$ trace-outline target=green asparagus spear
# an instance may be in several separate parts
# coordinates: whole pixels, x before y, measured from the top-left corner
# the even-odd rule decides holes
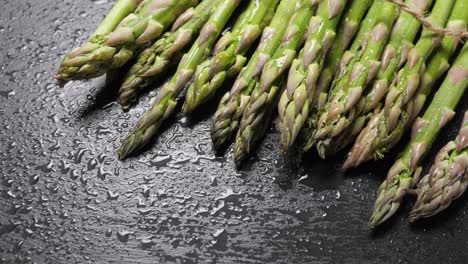
[[[156,78],[166,69],[168,65],[176,63],[178,55],[183,53],[187,47],[196,37],[201,29],[208,19],[217,1],[218,0],[204,0],[194,8],[190,8],[184,13],[174,22],[172,31],[166,33],[150,47],[142,51],[135,65],[133,65],[126,77],[123,84],[120,89],[119,94],[120,103],[124,109],[128,109],[129,106],[136,101],[136,98],[140,92],[153,83]]]
[[[338,27],[338,32],[334,41],[331,46],[324,62],[324,67],[321,72],[317,85],[317,90],[312,100],[311,109],[308,117],[300,134],[300,142],[302,145],[302,151],[308,151],[314,144],[314,138],[316,126],[316,115],[323,106],[327,97],[328,90],[339,64],[341,58],[359,29],[359,32],[353,45],[358,47],[357,43],[361,42],[374,24],[382,3],[381,1],[376,1],[366,0],[362,1],[358,0],[353,0],[350,6],[345,8],[346,12]],[[367,10],[371,4],[368,14],[362,23],[361,23]]]
[[[118,26],[126,17],[135,12],[140,12],[143,0],[118,0],[113,7],[84,46],[88,46],[100,42],[104,39],[118,27]],[[81,48],[76,48],[67,55],[69,57],[73,57],[75,52],[80,52]],[[62,80],[57,77],[59,84],[63,86],[67,82]]]
[[[134,56],[137,49],[159,37],[162,32],[173,22],[175,18],[187,9],[197,3],[197,0],[147,0],[140,4],[136,12],[129,15],[123,19],[119,25],[112,33],[95,38],[81,47],[72,51],[63,61],[56,78],[62,85],[71,80],[86,79],[101,76],[109,70],[118,68],[122,66],[126,63]]]
[[[201,31],[200,35],[188,53],[184,55],[179,65],[176,73],[170,81],[164,85],[153,104],[150,108],[143,116],[132,133],[126,138],[119,150],[119,157],[123,159],[139,150],[149,142],[157,132],[163,121],[169,117],[175,110],[177,104],[176,100],[192,77],[195,70],[198,65],[207,58],[213,45],[223,29],[232,14],[241,0],[223,0],[218,3],[215,11]]]
[[[392,216],[398,208],[404,196],[418,180],[420,171],[419,165],[423,157],[429,150],[441,129],[455,115],[454,110],[461,99],[468,86],[468,44],[465,44],[463,49],[452,66],[443,83],[435,95],[429,107],[426,111],[423,117],[416,122],[413,128],[413,135],[411,141],[390,170],[385,181],[380,186],[372,217],[369,225],[372,228],[382,223]]]
[[[90,38],[89,42],[97,41],[97,40],[102,38],[113,31],[114,31],[124,18],[134,12],[143,0],[118,0],[114,5],[110,12],[106,16],[102,22]]]
[[[322,157],[333,154],[349,145],[358,134],[367,120],[369,114],[378,104],[386,93],[390,82],[394,75],[406,60],[407,53],[412,48],[413,42],[420,28],[420,24],[416,18],[405,12],[401,12],[399,17],[395,23],[389,41],[384,51],[378,50],[379,46],[374,43],[367,43],[366,50],[370,47],[371,52],[367,58],[361,59],[361,61],[353,65],[349,65],[349,74],[355,69],[358,69],[352,73],[357,73],[353,82],[343,83],[344,89],[355,89],[360,97],[349,110],[345,109],[338,114],[331,112],[330,109],[336,109],[331,105],[340,105],[339,99],[344,99],[338,97],[332,98],[326,109],[321,115],[317,132],[317,149]],[[425,12],[432,4],[432,0],[420,1],[422,0],[406,0],[406,4],[416,12],[421,13]],[[378,69],[376,81],[372,81],[375,72],[376,67]]]
[[[415,46],[408,54],[408,60],[405,65],[398,73],[395,80],[391,86],[385,100],[382,110],[373,116],[367,125],[362,131],[358,137],[345,164],[348,166],[354,167],[373,158],[379,159],[400,140],[408,123],[409,119],[413,114],[414,106],[412,99],[419,86],[426,60],[440,43],[440,37],[435,35],[430,31],[426,29]],[[455,1],[456,7],[453,12],[454,20],[462,20],[465,11],[468,7],[468,2],[464,0],[437,0],[433,8],[429,19],[434,25],[444,27],[451,12]]]
[[[269,124],[270,118],[275,104],[279,88],[279,82],[282,75],[291,65],[303,40],[310,20],[310,29],[313,29],[314,25],[317,21],[311,18],[317,7],[309,2],[309,5],[305,5],[294,14],[290,21],[279,47],[271,58],[264,66],[260,80],[255,87],[245,108],[240,124],[236,139],[236,144],[234,156],[237,164],[241,162],[245,156],[249,154],[252,146],[264,135]],[[322,6],[326,5],[325,1]]]
[[[260,1],[251,1],[247,9],[236,23],[232,31],[224,34],[217,44],[215,50],[215,56],[207,60],[198,66],[194,76],[194,81],[188,89],[182,110],[186,113],[190,113],[204,103],[211,99],[222,85],[227,77],[232,78],[236,77],[247,61],[246,54],[253,44],[260,36],[264,28],[270,21],[275,11],[279,0],[262,0]]]
[[[453,201],[457,199],[465,192],[468,185],[468,112],[465,112],[464,120],[459,134],[455,140],[450,142],[441,150],[437,156],[429,174],[423,177],[420,182],[416,191],[418,198],[410,214],[410,221],[414,222],[419,219],[436,215],[447,208]],[[465,68],[465,75],[468,74]]]
[[[288,76],[287,88],[283,93],[280,99],[278,106],[281,134],[281,150],[284,151],[289,149],[295,141],[298,134],[308,116],[311,102],[316,92],[316,82],[320,73],[326,55],[336,35],[335,30],[340,20],[341,14],[346,2],[342,0],[327,0],[321,3],[320,8],[316,16],[312,19],[311,26],[312,33],[305,45],[298,58],[294,61]]]
[[[211,129],[211,134],[214,148],[216,149],[226,143],[237,130],[240,119],[253,89],[258,82],[265,63],[269,60],[280,44],[287,27],[289,20],[297,9],[301,6],[302,0],[281,0],[281,1],[269,26],[265,28],[259,45],[247,65],[242,70],[237,78],[235,83],[230,91],[223,96],[213,119]]]

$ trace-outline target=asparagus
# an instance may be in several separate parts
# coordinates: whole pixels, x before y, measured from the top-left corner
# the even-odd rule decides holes
[[[354,91],[354,101],[350,102],[351,97],[346,95],[336,94],[330,101],[325,108],[319,120],[319,125],[317,129],[317,149],[322,157],[330,154],[334,154],[348,145],[360,131],[367,120],[368,113],[376,107],[387,91],[388,85],[394,74],[402,65],[406,60],[406,56],[408,52],[412,47],[412,43],[418,32],[420,27],[418,20],[411,15],[402,11],[394,26],[390,36],[389,41],[383,51],[381,45],[375,45],[378,43],[367,42],[360,61],[356,63],[352,63],[348,65],[348,74],[354,73],[353,82],[343,78],[337,85],[341,93],[341,89],[349,92]],[[421,13],[425,12],[432,4],[431,0],[423,1],[417,0],[407,0],[407,5],[416,12]],[[331,110],[337,108],[341,110],[337,113]],[[372,81],[373,77],[377,73],[376,81]],[[378,44],[383,44],[382,40]],[[350,104],[345,106],[345,102]],[[379,62],[379,60],[382,54],[382,58]]]
[[[123,159],[144,147],[157,132],[163,121],[167,119],[175,110],[177,104],[176,100],[192,77],[197,66],[206,59],[213,45],[232,14],[241,0],[221,0],[212,15],[201,31],[200,35],[191,48],[189,52],[184,55],[179,65],[176,73],[169,82],[164,85],[150,109],[146,112],[138,123],[136,127],[124,141],[119,150],[119,157]]]
[[[88,42],[93,42],[103,38],[108,34],[112,32],[121,22],[124,18],[134,12],[143,0],[118,0],[114,5],[110,12],[106,16],[104,19],[90,38]]]
[[[144,0],[118,0],[110,11],[84,46],[90,46],[95,43],[102,42],[109,34],[113,32],[124,19],[131,14],[140,10],[142,5],[144,5],[140,3]],[[77,56],[73,53],[80,52],[81,48],[76,48],[69,53],[66,57],[70,57]],[[56,77],[60,85],[64,85],[66,82],[57,77]]]
[[[287,21],[291,18],[294,13],[300,6],[303,0],[282,0],[279,5],[273,18],[269,26],[265,28],[259,45],[247,65],[242,70],[236,80],[231,90],[223,96],[213,119],[211,127],[211,134],[214,147],[216,149],[223,145],[236,131],[241,117],[253,89],[258,82],[264,65],[274,53],[279,45],[288,25]]]
[[[459,134],[455,140],[450,142],[441,150],[437,156],[429,174],[423,177],[416,190],[418,198],[410,214],[410,221],[414,222],[419,219],[436,215],[447,208],[452,202],[460,197],[465,191],[468,185],[468,110],[465,114],[463,123]]]
[[[335,30],[338,24],[341,14],[346,2],[342,0],[327,0],[321,3],[320,8],[316,16],[312,19],[310,28],[312,32],[298,58],[294,61],[289,73],[287,87],[281,96],[278,106],[281,134],[281,150],[287,150],[292,146],[309,113],[310,104],[315,93],[315,85],[323,65],[323,61],[336,35]]]
[[[454,63],[441,86],[435,95],[430,105],[422,118],[415,122],[412,139],[390,170],[385,181],[380,186],[372,217],[371,216],[370,227],[375,227],[385,221],[393,215],[399,207],[400,203],[404,196],[418,180],[421,169],[418,167],[423,157],[429,150],[441,129],[455,115],[454,110],[461,99],[468,86],[468,44],[466,44]]]
[[[150,47],[145,49],[140,55],[136,63],[132,66],[121,87],[119,93],[120,104],[126,109],[135,101],[138,94],[152,83],[167,67],[171,63],[177,62],[177,55],[181,54],[197,35],[208,19],[213,7],[218,2],[215,0],[204,0],[194,8],[190,8],[185,12],[174,22],[172,31],[166,33]]]
[[[408,60],[404,66],[398,73],[386,97],[383,108],[371,118],[367,125],[358,136],[349,156],[345,163],[345,167],[354,167],[373,158],[379,159],[400,140],[403,134],[411,116],[416,108],[412,99],[419,85],[423,72],[425,61],[435,48],[439,45],[440,41],[439,36],[435,36],[432,32],[426,29],[422,33],[421,37],[415,46],[408,54]],[[449,16],[455,1],[453,0],[437,0],[432,10],[432,14],[429,18],[434,25],[439,26],[444,26]],[[457,20],[464,19],[457,13],[463,13],[466,6],[465,0],[456,1],[456,7],[453,15],[457,17]],[[458,11],[457,8],[464,8]]]
[[[315,24],[321,22],[311,18],[317,7],[310,2],[309,5],[305,5],[293,15],[290,21],[279,47],[274,54],[264,66],[260,80],[254,88],[245,108],[239,127],[236,139],[235,156],[236,163],[239,164],[250,152],[251,148],[265,133],[272,113],[274,108],[279,89],[279,82],[282,75],[291,65],[302,42],[309,24],[309,29],[313,30]],[[327,4],[324,2],[321,6],[326,8]]]
[[[316,125],[316,115],[323,106],[329,88],[341,58],[343,54],[347,49],[351,41],[360,28],[359,32],[354,43],[360,43],[374,24],[376,16],[380,10],[381,1],[364,0],[364,1],[353,0],[348,8],[345,8],[346,12],[338,27],[338,32],[336,37],[330,48],[324,63],[317,86],[317,90],[312,100],[311,109],[303,128],[300,133],[302,147],[302,151],[308,151],[314,144],[314,137]],[[365,20],[361,23],[367,10],[372,3],[372,5]]]
[[[233,30],[224,34],[217,44],[215,50],[215,56],[199,65],[194,75],[194,81],[188,89],[182,110],[186,113],[190,113],[213,97],[222,85],[227,77],[236,77],[247,61],[246,54],[255,41],[258,39],[266,25],[270,22],[271,18],[275,12],[279,0],[263,0],[259,1],[251,1],[246,10],[238,20],[234,26]]]
[[[157,38],[174,20],[180,14],[190,7],[196,4],[197,0],[147,0],[140,4],[136,12],[131,14],[124,18],[116,29],[110,33],[93,39],[81,47],[74,50],[64,59],[56,77],[59,82],[63,84],[71,80],[86,79],[100,76],[109,70],[119,68],[129,61],[134,55],[137,49]]]

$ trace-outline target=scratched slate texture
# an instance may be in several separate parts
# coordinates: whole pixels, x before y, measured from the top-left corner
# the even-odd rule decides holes
[[[116,160],[115,150],[149,104],[154,92],[146,94],[140,104],[127,113],[123,113],[115,101],[115,84],[105,85],[104,78],[83,82],[74,82],[61,89],[54,84],[53,75],[66,51],[84,41],[111,6],[113,1],[101,0],[9,0],[1,0],[0,23],[0,263],[422,263],[466,263],[468,246],[467,201],[466,195],[439,217],[412,226],[405,220],[412,201],[410,197],[395,218],[374,233],[368,232],[367,223],[378,186],[391,164],[392,155],[385,161],[371,164],[347,173],[340,170],[341,157],[323,162],[314,153],[307,156],[300,167],[292,169],[275,155],[279,135],[274,125],[254,156],[242,170],[235,171],[230,148],[221,156],[215,156],[211,150],[209,134],[209,117],[214,109],[214,104],[190,120],[180,114],[168,123],[158,140],[144,154],[124,162]],[[443,133],[436,145],[440,147],[455,134],[460,122],[460,115]],[[459,112],[467,109],[466,98]],[[434,152],[426,161],[426,167],[433,156]]]

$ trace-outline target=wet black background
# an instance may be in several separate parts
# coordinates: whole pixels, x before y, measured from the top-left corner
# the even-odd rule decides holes
[[[123,113],[115,101],[115,85],[104,88],[104,78],[85,82],[74,82],[61,89],[54,84],[53,75],[66,51],[86,40],[113,3],[106,0],[40,0],[1,1],[0,16],[0,263],[399,263],[466,263],[468,243],[467,200],[466,196],[439,217],[410,227],[406,219],[409,199],[397,216],[373,234],[367,230],[367,221],[374,201],[376,189],[391,164],[392,158],[345,173],[339,170],[341,158],[325,162],[310,154],[304,162],[303,170],[287,170],[275,155],[279,132],[273,128],[253,159],[239,173],[233,168],[231,150],[221,157],[215,157],[211,151],[208,118],[213,106],[190,122],[180,114],[172,121],[148,152],[123,163],[116,159],[115,150],[148,105],[153,93],[147,94],[140,104],[128,113]],[[462,114],[445,130],[437,143],[439,147],[455,134],[461,119]]]

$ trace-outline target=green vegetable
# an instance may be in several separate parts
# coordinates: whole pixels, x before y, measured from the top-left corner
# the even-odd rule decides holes
[[[455,114],[454,110],[460,101],[468,86],[468,43],[465,46],[454,63],[441,86],[435,95],[430,105],[426,111],[423,117],[416,122],[413,128],[413,135],[411,141],[390,170],[385,181],[381,185],[378,192],[378,197],[376,201],[370,223],[370,227],[374,227],[385,221],[393,215],[399,207],[404,196],[414,185],[417,181],[418,176],[420,172],[419,164],[424,156],[430,149],[441,129]],[[455,12],[460,10],[454,9]],[[416,177],[412,176],[416,173]],[[466,15],[464,19],[468,18]]]
[[[160,36],[164,31],[180,14],[193,5],[197,4],[196,0],[147,0],[142,2],[138,9],[133,13],[124,18],[113,32],[93,38],[87,43],[81,47],[74,50],[66,56],[59,69],[56,79],[62,84],[71,80],[86,79],[100,76],[112,69],[120,68],[132,58],[137,50]]]
[[[209,18],[217,0],[204,0],[194,8],[189,9],[176,20],[173,26],[173,31],[166,33],[150,47],[143,50],[139,56],[137,62],[132,66],[123,83],[119,91],[119,99],[120,103],[124,109],[128,109],[129,106],[136,101],[136,98],[140,92],[153,83],[162,72],[171,64],[177,63],[180,56],[193,41],[197,37],[200,30]]]
[[[230,91],[223,96],[213,119],[211,129],[211,134],[214,148],[217,149],[229,140],[237,130],[239,123],[252,91],[259,81],[261,73],[265,64],[272,56],[280,44],[283,36],[288,26],[288,22],[293,15],[301,6],[302,0],[281,0],[281,1],[269,26],[265,28],[259,45],[247,65],[242,70],[237,78],[235,83]]]
[[[150,108],[143,116],[132,133],[125,139],[119,150],[119,157],[123,159],[134,153],[144,147],[153,137],[157,132],[163,121],[167,119],[175,110],[177,104],[176,100],[192,77],[195,70],[198,65],[207,58],[213,45],[218,37],[221,33],[225,25],[238,5],[240,0],[223,0],[219,2],[215,11],[201,31],[200,35],[188,53],[184,55],[179,65],[176,73],[170,81],[164,85],[153,104]]]
[[[211,99],[223,85],[226,78],[235,78],[248,60],[246,54],[255,42],[260,36],[264,28],[270,21],[275,12],[279,0],[263,0],[259,1],[251,1],[245,12],[241,16],[236,23],[232,31],[225,33],[216,45],[214,57],[206,60],[198,66],[194,76],[194,81],[188,89],[182,110],[186,113],[191,113],[201,105]]]

